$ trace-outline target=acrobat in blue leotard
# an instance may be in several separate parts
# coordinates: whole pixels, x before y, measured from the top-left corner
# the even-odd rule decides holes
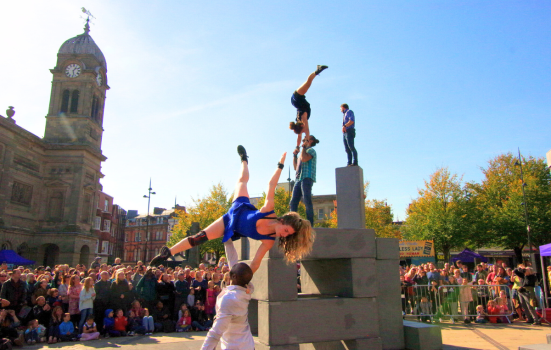
[[[256,228],[256,224],[259,219],[262,219],[269,215],[274,213],[274,211],[263,213],[251,204],[248,197],[238,197],[233,203],[228,213],[224,214],[223,218],[225,229],[223,238],[223,242],[227,242],[230,238],[234,241],[239,239],[242,237],[248,237],[257,240],[275,240],[274,237],[259,234]]]

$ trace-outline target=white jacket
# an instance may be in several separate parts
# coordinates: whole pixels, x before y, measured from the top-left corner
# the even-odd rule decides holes
[[[246,288],[239,286],[231,285],[222,290],[217,298],[216,305],[216,317],[213,326],[208,333],[204,343],[201,350],[214,350],[220,340],[221,342],[221,348],[225,350],[254,350],[255,346],[254,342],[248,321],[248,307],[253,288],[251,284],[249,284],[250,293],[247,293]],[[237,255],[231,239],[225,245],[226,255],[228,258],[230,268],[237,263]]]

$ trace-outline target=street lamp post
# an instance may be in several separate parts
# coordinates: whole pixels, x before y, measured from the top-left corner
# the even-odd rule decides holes
[[[520,166],[520,172],[521,184],[523,199],[523,205],[524,209],[525,219],[527,230],[527,242],[529,253],[529,258],[533,268],[535,269],[536,267],[533,257],[531,242],[530,230],[529,217],[527,207],[527,203],[525,191],[526,183],[524,182],[523,175],[522,161],[521,156],[520,149],[518,149],[518,161],[515,161],[515,166]],[[521,254],[522,256],[522,251]]]
[[[146,230],[145,241],[145,245],[143,262],[146,263],[147,257],[147,251],[148,241],[152,241],[149,238],[149,233],[150,203],[151,195],[157,194],[155,193],[157,192],[152,192],[151,182],[151,178],[148,190],[148,195],[144,195],[143,198],[147,198],[148,200],[148,206],[146,220]],[[151,243],[150,246],[151,248]]]

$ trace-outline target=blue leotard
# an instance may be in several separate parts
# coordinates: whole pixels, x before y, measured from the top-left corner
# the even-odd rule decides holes
[[[223,238],[223,242],[227,242],[230,238],[234,241],[239,239],[242,237],[248,237],[257,240],[274,240],[274,237],[259,234],[255,227],[258,220],[264,218],[269,215],[274,213],[274,211],[263,213],[251,204],[248,197],[238,197],[232,204],[231,208],[223,217],[225,229]]]

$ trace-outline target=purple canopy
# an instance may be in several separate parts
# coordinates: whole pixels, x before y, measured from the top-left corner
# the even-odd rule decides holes
[[[483,262],[488,262],[488,259],[474,252],[467,248],[464,250],[456,256],[451,259],[454,264],[457,260],[461,260],[463,262],[474,262],[475,258]]]
[[[551,256],[551,242],[550,244],[544,245],[539,247],[540,251],[540,255],[543,256]]]

